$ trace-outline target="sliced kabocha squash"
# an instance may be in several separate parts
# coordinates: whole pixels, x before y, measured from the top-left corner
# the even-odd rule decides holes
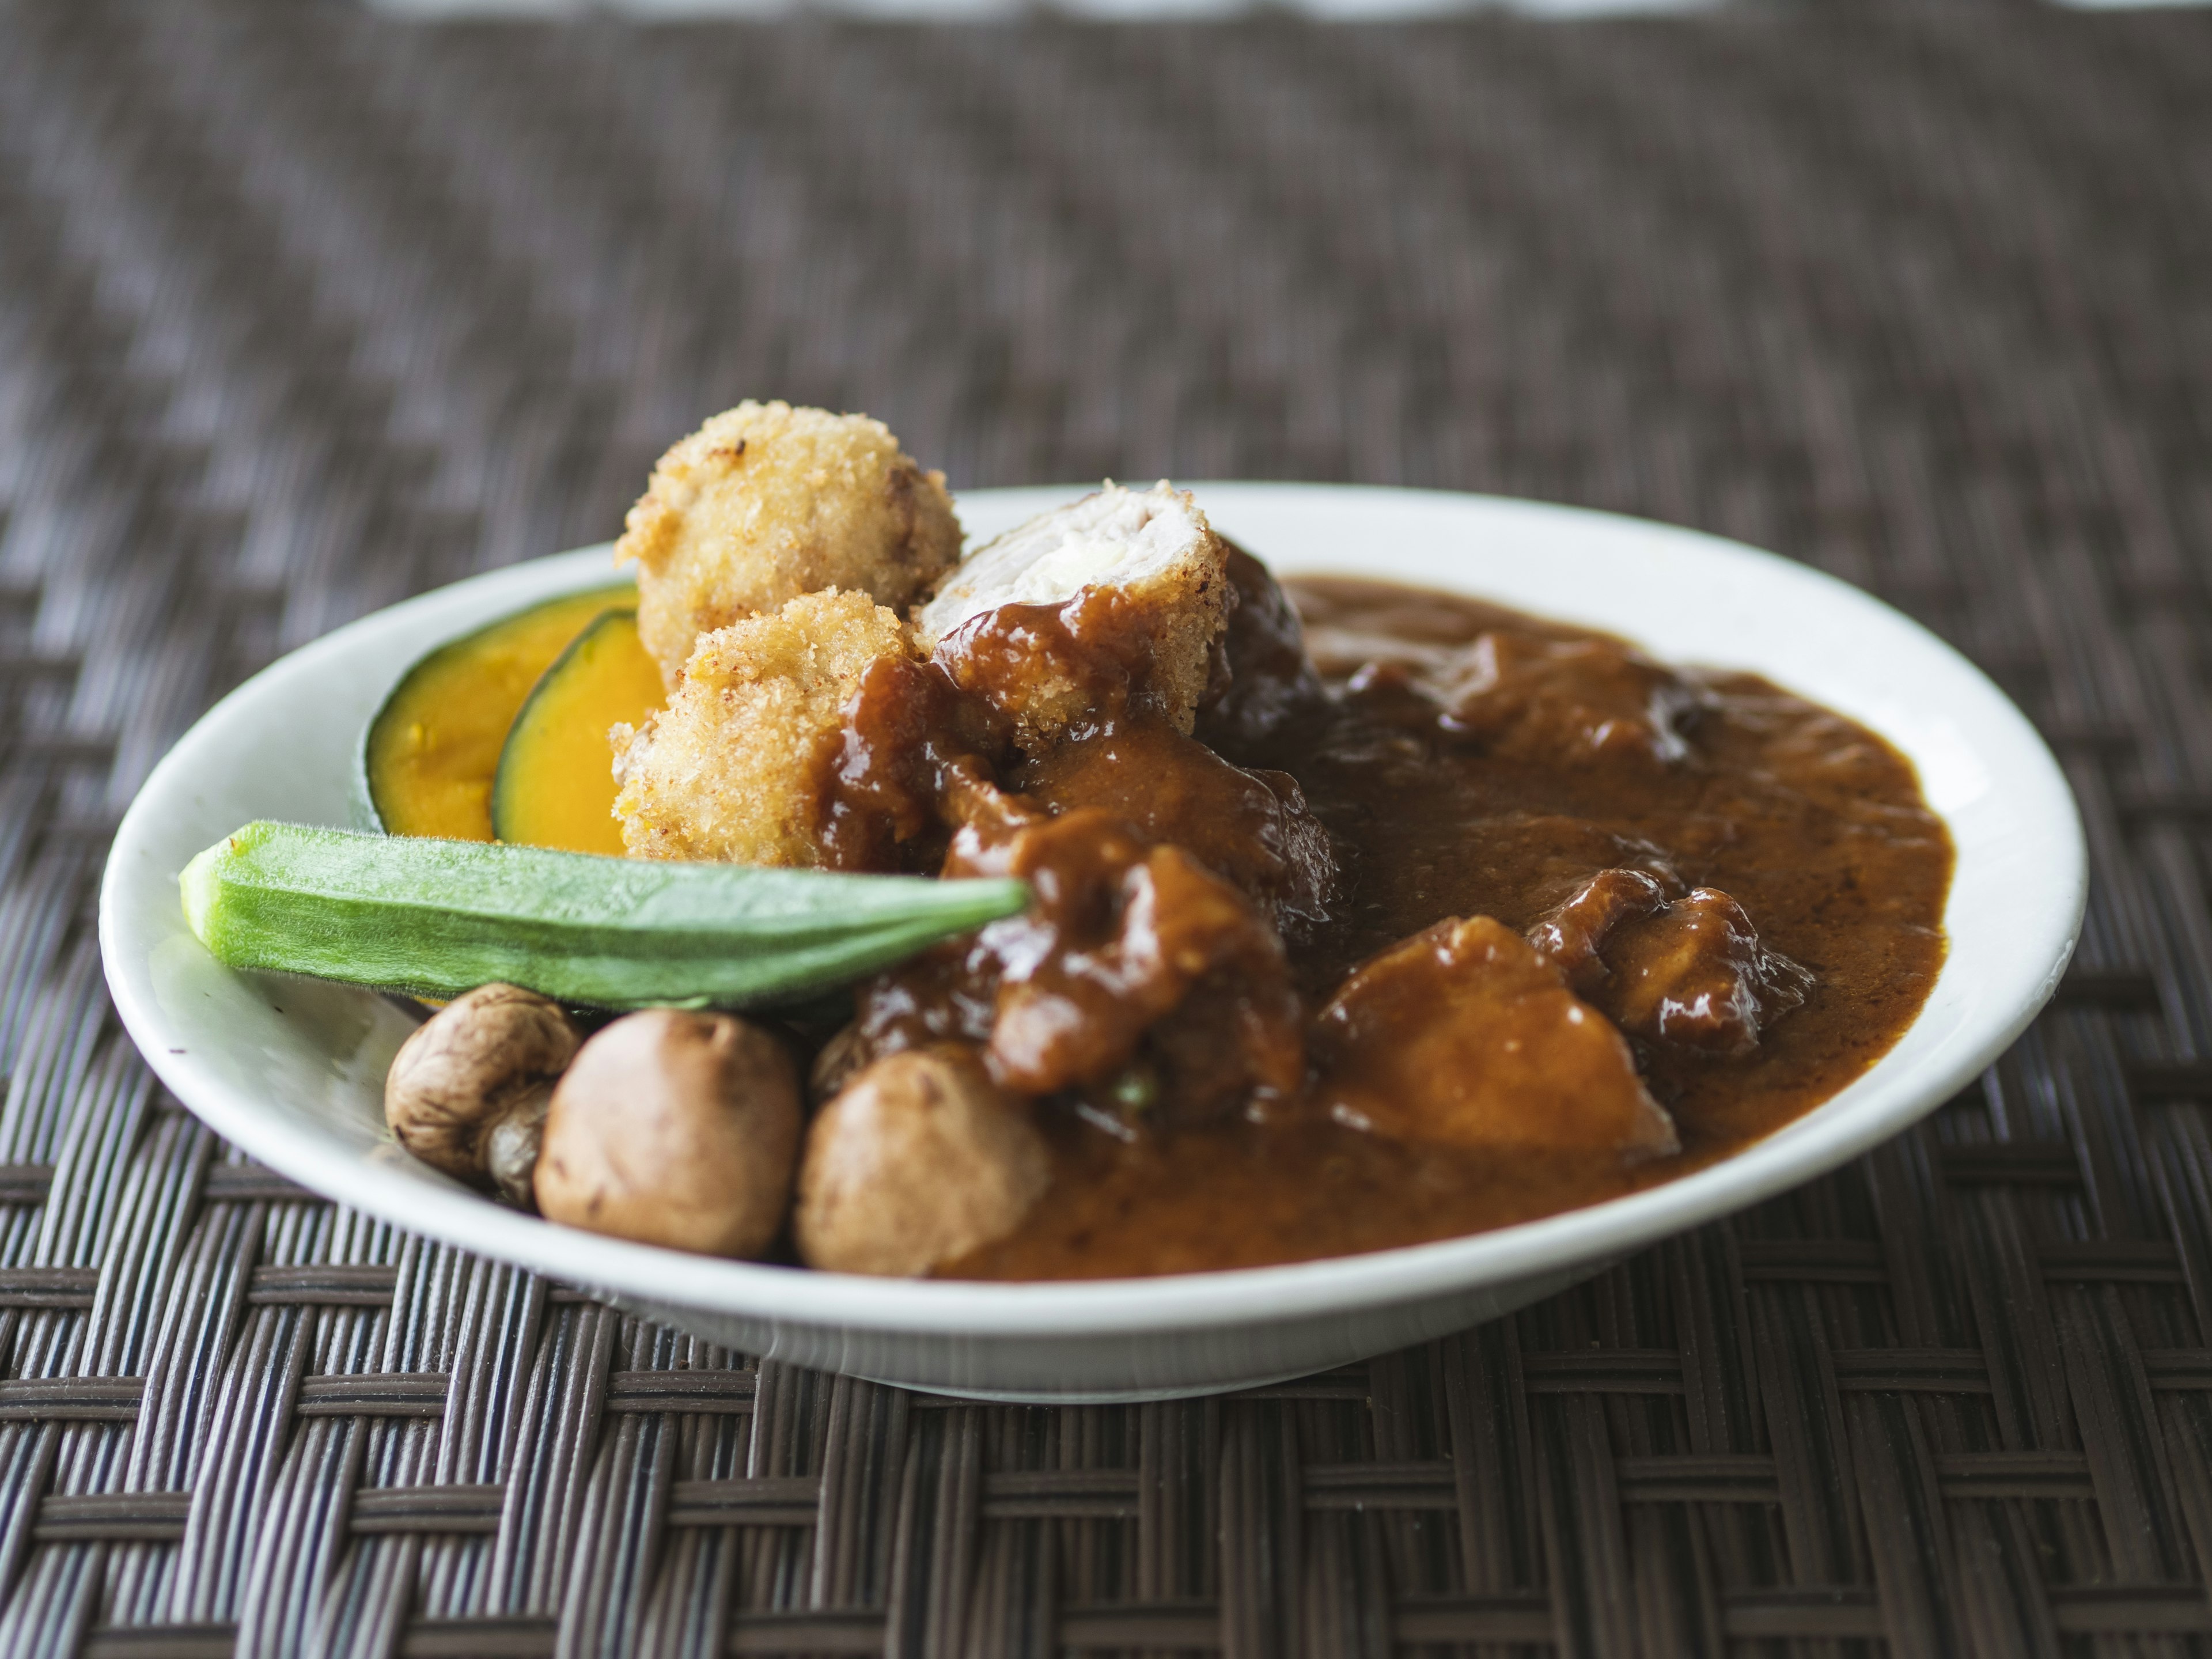
[[[659,665],[641,644],[635,609],[606,611],[588,625],[538,681],[508,731],[491,797],[491,823],[497,840],[523,845],[619,855],[625,850],[613,807],[617,793],[608,732],[617,722],[637,726],[665,702]]]
[[[494,836],[489,801],[501,753],[514,718],[548,667],[593,620],[613,607],[635,605],[635,587],[623,584],[546,600],[440,647],[415,665],[386,698],[365,734],[356,788],[364,827],[398,835],[489,842]]]

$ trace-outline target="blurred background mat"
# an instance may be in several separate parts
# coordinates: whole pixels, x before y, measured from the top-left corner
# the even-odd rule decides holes
[[[2175,1655],[2212,1650],[2212,15],[1835,6],[1630,21],[1327,28],[1277,17],[1218,27],[410,23],[335,3],[0,3],[0,1653],[125,1656],[1096,1652]],[[1177,475],[1365,480],[1501,491],[1646,514],[1770,545],[1866,585],[1953,638],[2021,699],[2064,757],[2087,814],[2098,871],[2080,963],[2024,1042],[1929,1124],[1830,1180],[1631,1261],[1573,1293],[1468,1335],[1255,1396],[1128,1409],[975,1408],[750,1363],[322,1202],[238,1158],[158,1091],[106,1006],[92,928],[93,890],[115,818],[155,757],[211,699],[279,653],[373,607],[478,568],[605,537],[670,440],[746,394],[872,410],[959,485]]]
[[[1098,21],[1154,19],[1220,20],[1264,9],[1252,0],[1061,0],[1042,6],[1031,0],[361,0],[387,15],[426,21],[582,19],[600,15],[650,23],[781,17],[800,13],[873,19],[953,21],[1007,20],[1044,15]],[[1291,0],[1263,8],[1271,12],[1343,20],[1404,19],[1496,11],[1544,18],[1579,19],[1657,15],[1711,9],[1728,0]],[[2086,0],[2087,3],[2206,3],[2208,0]]]
[[[1713,10],[1723,6],[1774,6],[1778,0],[1060,0],[1042,5],[1037,0],[361,0],[392,16],[428,20],[580,18],[606,15],[646,21],[772,17],[802,12],[886,19],[964,21],[1050,15],[1103,20],[1226,18],[1260,11],[1341,20],[1397,20],[1494,14],[1565,20],[1629,17]],[[2045,0],[2048,3],[2091,9],[2121,9],[2206,4],[2212,0]]]

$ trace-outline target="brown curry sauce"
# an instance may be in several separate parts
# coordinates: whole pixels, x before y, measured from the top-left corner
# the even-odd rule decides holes
[[[1830,1097],[1887,1050],[1917,1012],[1941,966],[1952,845],[1902,756],[1866,729],[1749,675],[1664,668],[1622,641],[1443,593],[1340,578],[1275,584],[1241,553],[1231,568],[1241,598],[1194,738],[1147,714],[1135,659],[1085,640],[1081,617],[1011,614],[967,645],[966,662],[896,665],[863,687],[835,766],[830,839],[847,866],[1021,873],[1039,894],[1031,916],[929,954],[861,989],[856,1056],[943,1039],[984,1045],[994,1073],[1036,1101],[1056,1160],[1053,1189],[1014,1233],[945,1269],[947,1276],[1026,1279],[1136,1275],[1307,1260],[1463,1235],[1577,1206],[1668,1180],[1732,1153]],[[1417,950],[1389,969],[1376,958],[1447,918],[1483,918],[1495,970],[1565,1006],[1561,978],[1624,1030],[1644,1090],[1671,1115],[1680,1150],[1572,1142],[1577,1129],[1534,1128],[1558,1143],[1479,1147],[1379,1133],[1356,1103],[1397,1083],[1391,1043],[1346,1049],[1347,1008],[1418,1027],[1445,973]],[[1034,659],[1041,638],[1061,671],[1081,663],[1095,719],[1051,754],[1024,760],[958,679]],[[1583,1054],[1600,1074],[1619,1046],[1608,1034]]]

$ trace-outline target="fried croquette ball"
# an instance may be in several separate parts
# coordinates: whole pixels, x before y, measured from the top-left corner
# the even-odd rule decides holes
[[[803,594],[834,588],[863,593],[902,614],[958,557],[962,536],[941,472],[923,471],[881,422],[866,416],[748,401],[711,418],[660,458],[644,495],[630,510],[614,556],[638,564],[640,636],[672,690],[700,635],[753,614],[768,612]]]
[[[1039,515],[982,547],[949,574],[915,619],[927,646],[963,688],[989,699],[1012,720],[1017,743],[1028,753],[1042,753],[1079,721],[1109,716],[1117,702],[1148,708],[1188,735],[1207,684],[1214,645],[1224,631],[1231,600],[1226,549],[1190,495],[1163,483],[1143,493],[1112,483],[1075,503]],[[1039,629],[1034,606],[1056,611],[1056,626]]]
[[[620,787],[615,807],[631,856],[800,867],[820,866],[828,757],[842,731],[841,711],[878,659],[915,656],[908,625],[864,593],[830,591],[794,599],[776,611],[734,623],[701,637],[666,707],[638,731],[617,725],[611,734]]]

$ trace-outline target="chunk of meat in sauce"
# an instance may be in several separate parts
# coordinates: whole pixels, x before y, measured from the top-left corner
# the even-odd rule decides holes
[[[983,700],[961,693],[939,664],[888,658],[871,666],[844,709],[839,742],[831,757],[821,835],[835,868],[936,874],[953,831],[980,812],[999,810],[995,787],[998,764],[1010,750],[1008,721]]]
[[[1489,628],[1460,646],[1398,640],[1344,629],[1316,629],[1310,636],[1316,660],[1324,674],[1342,674],[1354,698],[1418,698],[1431,706],[1439,732],[1500,757],[1548,764],[1589,767],[1622,763],[1669,766],[1688,757],[1688,736],[1706,699],[1696,682],[1646,658],[1626,643],[1606,637],[1558,638],[1532,630]]]
[[[1674,897],[1656,878],[1638,869],[1603,870],[1529,930],[1531,943],[1567,975],[1568,982],[1636,1037],[1717,1058],[1741,1058],[1757,1048],[1762,1030],[1805,1002],[1815,981],[1809,969],[1763,945],[1743,908],[1727,893],[1705,886]]]
[[[1304,627],[1296,607],[1262,562],[1224,538],[1227,576],[1235,602],[1216,652],[1213,678],[1198,713],[1194,736],[1224,754],[1237,756],[1322,704],[1325,690],[1306,649]]]
[[[1032,910],[879,978],[863,992],[854,1033],[838,1045],[838,1070],[927,1041],[957,1040],[980,1044],[995,1082],[1028,1095],[1087,1091],[1115,1109],[1135,1101],[1158,1105],[1164,1123],[1204,1118],[1247,1100],[1294,1092],[1304,1078],[1297,1004],[1274,918],[1292,914],[1319,919],[1332,872],[1326,837],[1290,779],[1244,773],[1179,733],[1163,718],[1120,702],[1112,718],[1064,733],[1029,770],[1001,774],[1013,756],[1012,718],[935,661],[879,663],[850,702],[830,781],[824,833],[842,867],[1023,876],[1036,890]]]
[[[1679,882],[1670,884],[1647,870],[1624,867],[1601,870],[1528,929],[1528,937],[1538,951],[1558,965],[1574,990],[1586,995],[1606,981],[1610,972],[1601,951],[1622,923],[1639,920],[1664,907],[1672,895],[1681,890]]]
[[[1283,921],[1324,921],[1336,869],[1327,832],[1310,811],[1296,780],[1278,770],[1245,770],[1157,720],[1133,719],[1084,741],[1069,742],[1010,775],[1012,786],[1056,813],[1090,806],[1107,810],[1134,824],[1152,839],[1182,848]]]
[[[1025,1095],[1097,1090],[1110,1109],[1133,1075],[1170,1121],[1196,1121],[1232,1109],[1253,1094],[1264,1098],[1294,1094],[1304,1078],[1299,1011],[1280,938],[1252,902],[1182,848],[1156,844],[1113,814],[1093,807],[1025,824],[1005,838],[964,830],[954,840],[946,875],[1015,875],[1030,882],[1035,899],[1029,913],[990,925],[965,944],[942,947],[872,981],[860,995],[860,1027],[866,1051],[879,1054],[948,1036],[981,1042],[994,1080]]]
[[[1568,988],[1560,970],[1500,922],[1480,916],[1438,923],[1357,969],[1316,1021],[1314,1042],[1321,1101],[1339,1121],[1403,1140],[1470,1150],[1614,1152],[1631,1161],[1670,1153],[1678,1145],[1672,1121],[1645,1090],[1621,1033]]]

